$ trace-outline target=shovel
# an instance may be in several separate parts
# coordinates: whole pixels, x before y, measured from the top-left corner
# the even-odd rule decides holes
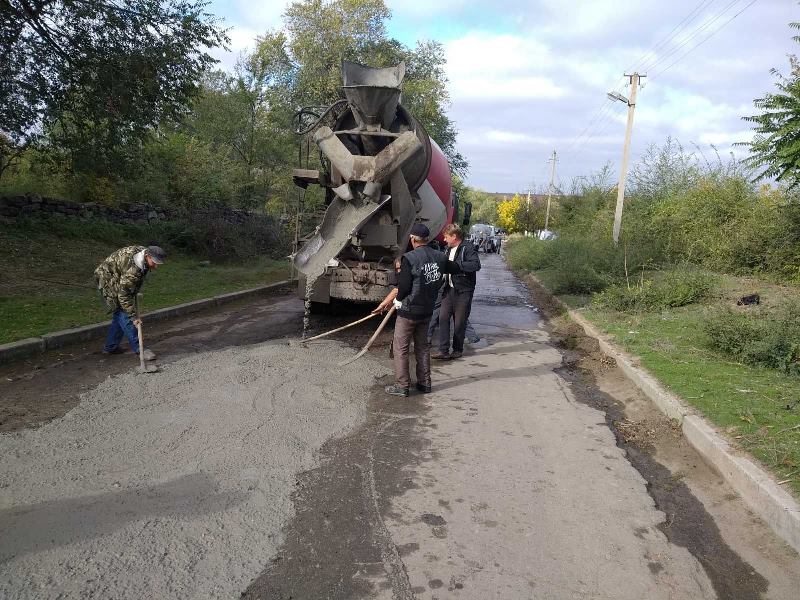
[[[158,372],[159,368],[155,365],[147,365],[146,366],[143,351],[144,353],[144,349],[142,327],[141,323],[137,324],[137,328],[139,344],[139,353],[140,365],[137,370],[140,373],[153,373]]]

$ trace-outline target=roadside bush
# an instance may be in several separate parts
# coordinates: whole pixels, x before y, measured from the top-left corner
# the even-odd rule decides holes
[[[708,297],[716,286],[716,278],[702,272],[686,269],[675,269],[661,274],[654,279],[648,279],[634,285],[620,284],[611,286],[594,297],[594,304],[621,312],[639,312],[660,310],[688,305],[698,302]]]
[[[612,245],[596,238],[581,236],[570,236],[548,241],[542,241],[532,238],[521,238],[510,242],[507,246],[507,258],[513,269],[543,272],[549,288],[555,293],[578,294],[588,294],[599,291],[614,282],[622,265],[622,252]]]
[[[552,245],[546,254],[546,264],[542,266],[548,270],[548,281],[554,293],[579,294],[590,294],[601,290],[613,283],[618,274],[617,263],[621,256],[621,252],[610,243],[596,238],[588,238],[582,237],[562,237],[547,243]]]
[[[546,242],[533,238],[525,238],[520,235],[514,235],[508,241],[505,248],[507,261],[514,269],[530,271],[539,270],[551,265],[551,260],[549,256],[549,252],[552,247],[552,242]]]
[[[746,364],[771,368],[793,375],[800,375],[800,303],[794,302],[771,309],[764,308],[741,312],[728,309],[713,312],[706,317],[704,328],[709,347]]]

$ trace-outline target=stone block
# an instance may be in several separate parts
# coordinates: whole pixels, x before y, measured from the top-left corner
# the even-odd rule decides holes
[[[45,348],[45,344],[43,338],[29,338],[5,344],[0,344],[0,364],[5,364],[12,361],[43,352]]]
[[[62,347],[66,345],[101,338],[105,335],[110,325],[110,321],[61,331],[41,336],[47,350]]]

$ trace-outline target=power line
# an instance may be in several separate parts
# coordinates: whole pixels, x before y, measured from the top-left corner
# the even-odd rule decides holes
[[[658,58],[653,62],[647,65],[646,69],[651,71],[671,57],[673,56],[717,21],[735,5],[741,0],[731,0],[717,15],[699,27],[681,43],[662,56]]]
[[[589,130],[601,116],[612,104],[610,100],[606,100],[597,111],[595,111],[589,122],[579,134],[572,139],[562,152],[567,152],[578,143],[578,142]]]
[[[654,76],[660,76],[679,62],[689,54],[707,41],[726,26],[733,20],[754,4],[758,0],[752,0],[718,28],[697,44],[691,48],[668,66],[655,73]]]
[[[687,37],[661,57],[654,55],[658,50],[664,48],[681,34],[687,31],[687,26],[697,19],[703,9],[707,8],[716,0],[704,0],[685,17],[658,43],[649,51],[642,56],[637,62],[649,63],[648,70],[662,65],[669,59],[686,47],[736,6],[742,0],[732,0],[727,4],[714,16],[689,33]],[[562,152],[562,156],[575,149],[574,153],[569,154],[572,161],[578,158],[588,149],[591,140],[603,134],[611,124],[617,122],[613,114],[613,101],[606,100],[595,112],[586,127],[575,137],[571,141]],[[659,76],[663,74],[701,45],[705,43],[758,0],[751,0],[723,23],[665,67],[657,71],[654,75]],[[646,58],[652,54],[653,58]]]
[[[610,99],[606,99],[600,107],[593,114],[589,122],[579,134],[571,139],[562,152],[568,152],[580,141],[583,136],[587,134],[595,123],[600,121],[608,117],[609,110],[613,103]],[[618,86],[617,90],[620,91],[626,86],[622,85],[623,86]]]
[[[684,25],[688,26],[691,21],[695,20],[701,10],[717,0],[704,0],[685,17],[658,43],[649,50],[642,56],[631,66],[625,72],[632,72],[635,70],[643,70],[642,67],[645,63],[644,59],[653,54],[677,37],[680,32],[679,30],[685,28]]]
[[[606,132],[611,125],[618,123],[615,119],[609,117],[602,126],[591,135],[584,142],[570,158],[574,160],[582,156],[589,147],[589,143],[592,139],[597,138]]]

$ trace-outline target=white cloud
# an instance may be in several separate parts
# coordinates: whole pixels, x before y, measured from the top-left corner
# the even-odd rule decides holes
[[[525,73],[532,69],[539,70],[546,66],[552,57],[549,48],[536,40],[519,35],[486,33],[478,31],[474,31],[460,38],[447,42],[445,47],[449,73],[463,74],[468,73],[487,75],[498,73]]]
[[[242,22],[246,23],[250,27],[258,29],[260,34],[269,29],[280,27],[282,23],[282,16],[286,8],[291,2],[287,0],[270,0],[259,2],[254,2],[246,0],[236,0],[235,5],[242,18]]]
[[[539,0],[535,13],[535,20],[528,20],[538,30],[563,39],[567,36],[574,38],[612,35],[617,31],[619,36],[625,33],[620,30],[621,20],[624,16],[625,21],[635,21],[649,9],[648,2],[625,2],[622,8],[620,0],[574,0],[568,4],[562,0]],[[530,3],[524,3],[520,9],[531,15]]]
[[[550,50],[534,40],[507,34],[497,35],[475,32],[446,43],[447,75],[450,83],[449,89],[454,100],[477,98],[498,100],[503,99],[531,99],[535,98],[554,99],[566,95],[567,90],[542,73],[544,65],[550,64]]]
[[[486,146],[517,147],[521,146],[542,145],[550,146],[561,141],[555,137],[534,135],[524,131],[518,131],[503,129],[489,129],[476,127],[471,129],[459,136],[459,140],[462,145],[476,147]]]
[[[503,77],[499,75],[491,78],[476,76],[464,76],[451,79],[449,88],[453,98],[466,99],[473,99],[477,98],[496,101],[530,99],[555,99],[566,95],[567,91],[545,77],[532,76],[528,77]]]
[[[698,138],[699,143],[705,145],[712,145],[721,148],[729,147],[741,142],[748,142],[752,140],[754,133],[752,130],[742,130],[738,131],[707,131],[700,134]]]
[[[407,17],[413,19],[425,18],[443,14],[451,13],[468,2],[460,0],[385,0],[387,5],[391,9],[393,16]]]

